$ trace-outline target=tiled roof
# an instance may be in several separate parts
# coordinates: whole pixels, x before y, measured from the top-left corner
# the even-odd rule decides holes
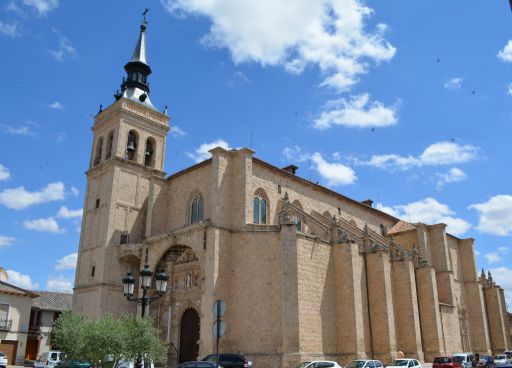
[[[15,295],[24,296],[35,297],[38,295],[30,291],[26,290],[18,287],[16,286],[3,281],[0,281],[0,293]]]
[[[390,229],[389,228],[388,234],[394,234],[402,232],[416,229],[416,226],[408,222],[400,220]]]
[[[71,309],[72,299],[73,294],[67,293],[58,292],[42,291],[35,291],[39,296],[34,299],[32,305],[35,308],[46,310],[60,311],[69,310]]]

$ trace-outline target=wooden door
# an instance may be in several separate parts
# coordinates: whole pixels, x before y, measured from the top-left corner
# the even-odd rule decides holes
[[[36,339],[32,339],[27,341],[26,345],[25,360],[36,360],[37,358],[38,349],[39,341]]]
[[[4,352],[6,354],[8,363],[10,365],[15,365],[16,361],[17,346],[18,342],[17,341],[3,340],[2,340],[0,344],[0,351]]]
[[[197,343],[199,339],[200,331],[200,318],[196,310],[189,307],[184,313],[181,320],[180,333],[179,359],[179,363],[190,361],[194,361],[198,359],[199,346]]]

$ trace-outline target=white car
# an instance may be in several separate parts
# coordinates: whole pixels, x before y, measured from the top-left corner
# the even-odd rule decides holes
[[[6,368],[8,363],[6,354],[4,352],[0,352],[0,367],[2,368]]]
[[[301,363],[294,368],[342,368],[339,364],[333,361],[307,361]]]
[[[49,351],[44,353],[40,355],[33,365],[33,368],[52,368],[59,362],[64,358],[64,354],[59,351],[51,350]]]
[[[512,363],[512,359],[508,358],[509,357],[505,354],[499,354],[494,357],[494,362],[495,366],[508,364]]]
[[[383,363],[378,360],[353,360],[352,362],[348,364],[345,368],[384,368]]]
[[[387,368],[422,368],[421,364],[417,360],[413,359],[396,359],[393,363],[387,366]]]

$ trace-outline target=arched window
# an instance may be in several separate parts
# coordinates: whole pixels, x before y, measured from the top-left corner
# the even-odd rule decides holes
[[[204,217],[204,203],[203,199],[200,194],[197,194],[193,199],[191,203],[191,224],[193,224],[202,221]]]
[[[332,216],[329,211],[324,211],[323,216],[327,218],[332,219]]]
[[[96,152],[94,161],[94,165],[98,165],[100,163],[102,154],[103,144],[103,137],[100,137],[97,142],[96,148]]]
[[[154,153],[156,146],[155,140],[152,137],[148,138],[146,142],[145,157],[145,165],[147,166],[154,167]]]
[[[387,232],[387,231],[384,225],[382,224],[380,224],[380,231],[382,236],[386,236]]]
[[[295,219],[296,227],[298,231],[303,231],[303,227],[302,220],[300,216],[296,216]],[[303,210],[303,208],[299,201],[297,200],[295,200],[292,204],[297,207]]]
[[[127,141],[125,158],[129,160],[135,160],[138,143],[138,137],[137,133],[133,130],[128,133]]]
[[[254,197],[253,204],[253,222],[256,224],[266,224],[267,222],[267,201],[264,196],[260,191],[256,192],[256,193]]]
[[[110,132],[110,133],[108,137],[106,151],[106,159],[110,158],[112,153],[113,142],[114,132]]]

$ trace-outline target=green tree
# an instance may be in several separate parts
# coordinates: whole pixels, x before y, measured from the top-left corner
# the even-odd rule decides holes
[[[152,361],[156,363],[164,363],[166,358],[166,348],[164,343],[160,340],[158,331],[153,325],[149,318],[142,318],[127,314],[117,318],[110,315],[103,315],[95,321],[69,311],[64,313],[56,320],[53,331],[54,337],[54,345],[67,355],[67,359],[85,361],[106,368],[115,368],[121,359],[135,361],[139,356],[148,361]]]

